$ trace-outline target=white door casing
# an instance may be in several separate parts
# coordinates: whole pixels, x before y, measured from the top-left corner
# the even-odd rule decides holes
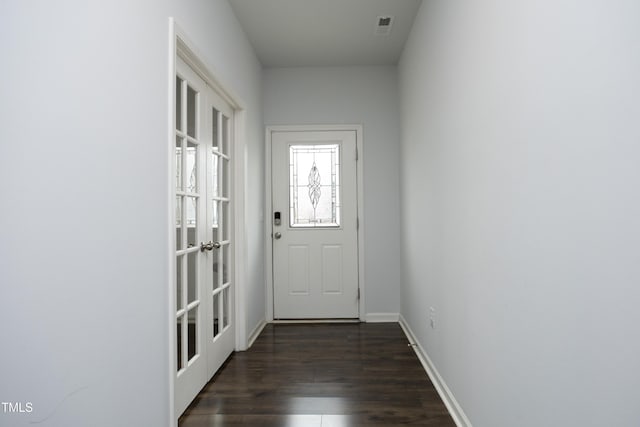
[[[234,349],[235,341],[233,314],[233,255],[230,249],[232,240],[231,174],[232,108],[182,59],[177,57],[175,85],[175,121],[174,180],[176,232],[175,243],[175,325],[174,336],[176,341],[174,406],[175,414],[179,416]]]
[[[352,130],[318,131],[277,131],[271,133],[271,206],[273,289],[273,317],[277,319],[359,318],[357,153],[356,132]]]

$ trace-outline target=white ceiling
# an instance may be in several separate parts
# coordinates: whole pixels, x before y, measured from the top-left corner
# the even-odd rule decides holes
[[[422,0],[229,0],[234,11],[264,67],[336,66],[353,65],[391,65],[397,63]],[[393,26],[389,35],[376,35],[377,16],[394,15]]]

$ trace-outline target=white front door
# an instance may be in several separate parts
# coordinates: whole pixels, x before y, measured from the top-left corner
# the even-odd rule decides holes
[[[272,209],[271,216],[273,252],[274,319],[358,318],[359,314],[357,226],[357,172],[356,131],[276,131],[271,134],[272,150]]]
[[[231,119],[233,110],[179,57],[176,62],[175,97],[176,122],[174,159],[176,276],[175,281],[176,308],[175,315],[176,363],[175,406],[176,414],[180,415],[234,349],[233,297],[231,255],[231,172]]]

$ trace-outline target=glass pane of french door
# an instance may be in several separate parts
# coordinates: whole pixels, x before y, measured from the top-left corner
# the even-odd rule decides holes
[[[198,341],[199,331],[200,297],[199,287],[200,277],[199,236],[203,220],[200,210],[201,196],[199,192],[199,163],[198,154],[201,144],[197,127],[199,111],[198,99],[201,95],[187,80],[176,76],[176,116],[175,171],[176,197],[175,201],[176,223],[176,291],[177,361],[176,368],[178,372],[183,371],[201,351],[201,345]]]
[[[231,284],[229,275],[230,267],[230,247],[231,243],[230,232],[231,219],[230,212],[230,158],[229,146],[230,132],[229,117],[212,107],[212,134],[211,163],[212,173],[210,206],[211,210],[212,235],[215,242],[219,244],[213,267],[213,272],[210,290],[213,309],[212,339],[215,341],[229,326],[230,306],[228,302],[228,295]]]

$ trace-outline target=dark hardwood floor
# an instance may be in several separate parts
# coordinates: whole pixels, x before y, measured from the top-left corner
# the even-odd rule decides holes
[[[233,354],[216,375],[204,388],[179,420],[179,427],[212,426],[344,427],[355,426],[389,426],[402,425],[425,426],[456,426],[397,323],[354,324],[279,324],[267,326],[249,351]]]

